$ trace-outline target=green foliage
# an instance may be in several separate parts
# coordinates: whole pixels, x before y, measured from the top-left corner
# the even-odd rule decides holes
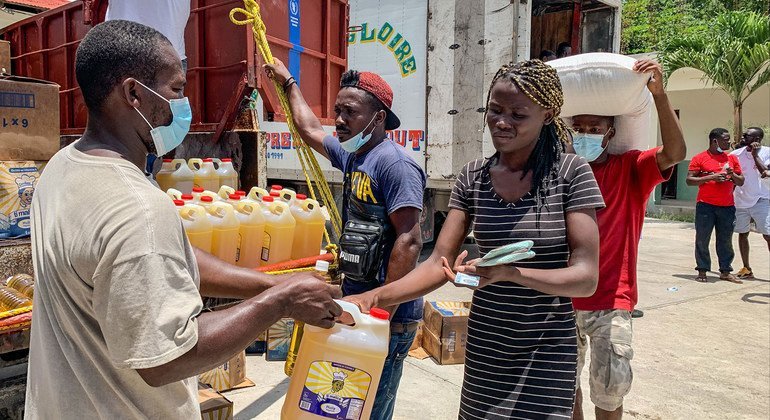
[[[717,15],[730,11],[740,10],[753,11],[764,15],[770,20],[770,0],[624,0],[622,15],[621,50],[624,54],[630,54],[650,52],[660,50],[664,42],[673,38],[692,35],[708,29]]]
[[[661,57],[667,76],[679,69],[686,67],[698,69],[704,73],[704,77],[710,80],[729,95],[735,108],[734,123],[734,134],[736,138],[742,127],[741,115],[742,105],[747,98],[760,87],[770,82],[770,21],[767,14],[744,11],[720,13],[707,30],[687,35],[674,37],[662,42]]]

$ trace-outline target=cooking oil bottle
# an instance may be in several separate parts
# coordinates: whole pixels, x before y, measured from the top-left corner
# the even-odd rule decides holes
[[[239,200],[235,206],[236,212],[236,216],[240,223],[241,246],[237,265],[242,267],[253,268],[259,267],[265,228],[265,219],[260,204],[249,200]]]
[[[296,199],[297,193],[291,189],[285,188],[279,191],[279,198],[283,201],[287,203],[291,207],[294,203]]]
[[[319,255],[322,247],[324,230],[326,221],[318,202],[308,198],[302,194],[297,194],[291,209],[292,215],[296,221],[296,225],[291,258],[292,260]]]
[[[181,206],[179,202],[174,202],[177,206],[186,233],[191,245],[208,253],[212,253],[213,225],[208,216],[207,212],[202,206],[195,204],[181,201]]]
[[[172,170],[168,177],[172,185],[171,187],[181,191],[186,194],[191,193],[194,183],[194,173],[190,168],[184,159],[173,159],[171,162],[171,166]]]
[[[218,166],[217,172],[221,186],[228,186],[232,187],[236,189],[239,187],[239,174],[234,168],[231,158],[224,158],[218,161],[219,168]]]
[[[174,170],[173,165],[173,159],[163,159],[162,164],[160,171],[156,174],[155,179],[159,186],[162,191],[166,191],[171,188],[176,188],[174,181],[171,176]]]
[[[183,195],[182,192],[174,188],[169,188],[166,192],[169,197],[173,200],[181,200]]]
[[[294,233],[296,223],[287,204],[280,201],[276,201],[270,195],[262,198],[263,204],[262,209],[265,220],[265,229],[260,260],[261,266],[284,262],[290,260],[291,256]]]
[[[235,193],[235,189],[229,186],[225,185],[224,185],[220,187],[219,188],[218,195],[221,200],[226,201],[229,199],[230,195]]]
[[[12,288],[2,286],[0,289],[0,312],[27,307],[32,305],[32,300],[20,292]]]
[[[209,215],[209,219],[213,225],[212,242],[212,249],[211,253],[226,262],[235,265],[237,261],[240,245],[240,224],[236,216],[232,205],[222,202],[212,202],[207,208]]]
[[[252,187],[247,196],[249,200],[261,202],[263,197],[268,196],[269,196],[269,192],[266,190],[262,188],[258,187]]]
[[[194,173],[194,186],[203,188],[210,191],[216,191],[220,188],[219,179],[212,158],[201,159],[199,158],[194,158],[189,160],[189,167]]]
[[[295,320],[290,343],[284,368],[284,371],[287,376],[291,377],[293,372],[301,341],[304,329],[304,323],[300,321]],[[316,272],[324,277],[328,276],[329,262],[327,261],[317,261],[315,267]]]
[[[17,274],[10,277],[5,282],[8,287],[16,290],[24,295],[31,300],[34,294],[34,278],[27,274]]]
[[[305,325],[303,334],[290,383],[280,417],[285,420],[316,420],[320,418],[351,419],[369,419],[389,345],[389,313],[381,309],[372,308],[369,314],[362,314],[357,305],[344,301],[336,301],[344,311],[351,314],[355,322],[352,326],[337,323],[331,330]]]

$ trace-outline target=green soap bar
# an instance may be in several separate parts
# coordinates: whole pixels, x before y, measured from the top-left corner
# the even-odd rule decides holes
[[[512,254],[504,255],[498,258],[489,259],[480,261],[476,266],[483,267],[487,267],[501,265],[505,265],[509,264],[534,257],[536,255],[534,251],[528,251]]]
[[[485,255],[482,260],[486,261],[510,254],[521,253],[527,252],[531,249],[535,242],[528,240],[502,246],[494,249]]]

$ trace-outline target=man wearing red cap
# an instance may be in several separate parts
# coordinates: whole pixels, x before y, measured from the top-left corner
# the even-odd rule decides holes
[[[424,172],[406,153],[402,147],[386,138],[386,131],[398,128],[401,122],[391,109],[393,98],[392,88],[378,75],[370,72],[347,71],[342,76],[335,106],[337,137],[327,135],[320,122],[306,103],[295,80],[281,62],[276,59],[276,65],[265,65],[268,75],[281,83],[288,96],[295,124],[303,140],[345,174],[343,197],[343,222],[345,226],[341,240],[340,268],[345,275],[342,287],[344,295],[355,295],[398,280],[415,268],[422,244],[419,221],[426,184]],[[422,300],[418,299],[387,310],[391,311],[391,337],[389,351],[377,392],[371,418],[375,420],[392,418],[396,393],[402,372],[403,362],[414,339],[418,322],[422,317]]]

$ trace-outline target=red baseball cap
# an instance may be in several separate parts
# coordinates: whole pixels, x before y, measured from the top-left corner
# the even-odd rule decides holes
[[[397,129],[401,124],[400,120],[391,109],[393,100],[393,93],[392,89],[389,85],[382,77],[375,73],[369,72],[360,72],[354,71],[358,77],[348,81],[339,83],[341,88],[352,87],[363,90],[373,95],[383,104],[387,114],[385,122],[385,130],[391,130]]]

